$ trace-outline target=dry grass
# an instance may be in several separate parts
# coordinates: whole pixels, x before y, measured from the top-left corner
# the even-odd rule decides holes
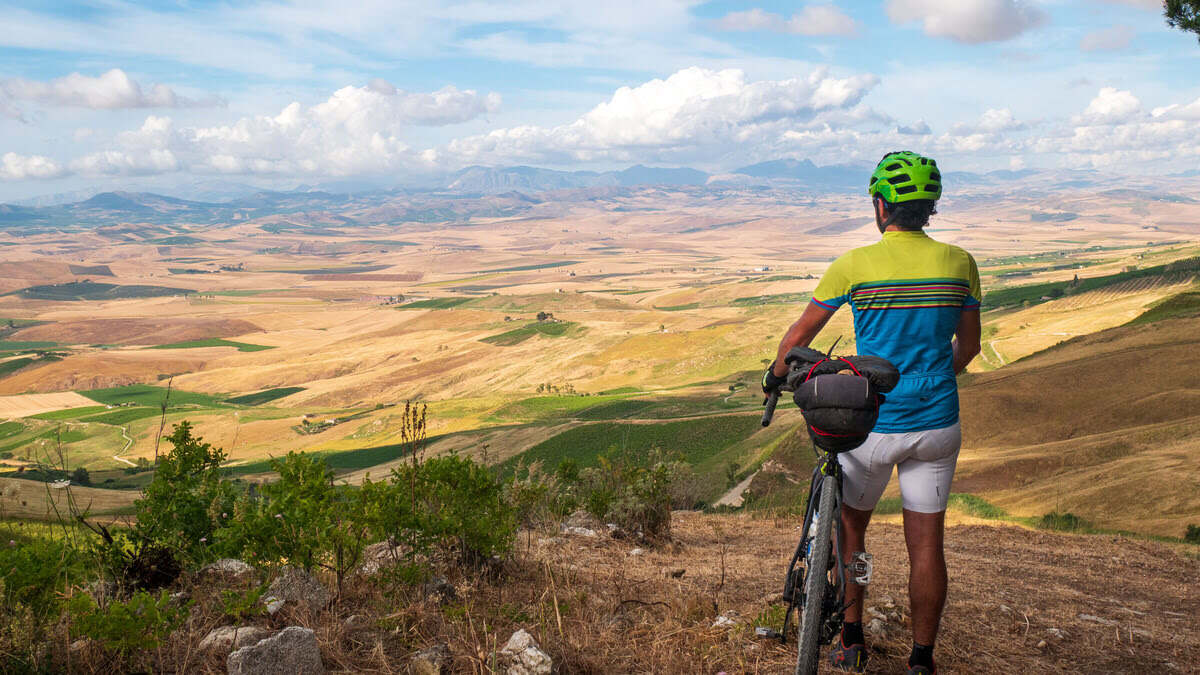
[[[273,628],[300,624],[316,630],[326,665],[335,672],[404,672],[409,654],[433,644],[447,643],[454,654],[453,673],[500,673],[493,656],[517,627],[529,630],[563,673],[787,673],[794,667],[793,646],[753,637],[753,622],[778,599],[784,567],[797,537],[795,520],[677,513],[673,542],[631,557],[632,543],[605,538],[555,537],[529,532],[521,536],[515,558],[494,575],[451,571],[459,598],[440,607],[416,588],[374,579],[352,581],[340,602],[317,614],[295,611],[262,623]],[[1051,534],[1015,528],[966,525],[950,528],[946,537],[951,591],[937,653],[942,673],[1090,673],[1193,672],[1200,667],[1200,633],[1191,618],[1200,595],[1195,583],[1200,562],[1161,545],[1121,538]],[[870,639],[872,673],[904,673],[908,646],[905,556],[900,527],[877,523],[869,533],[877,571],[866,605],[890,616],[888,636]],[[218,597],[223,586],[209,580],[191,588],[190,597],[197,603],[187,624],[162,651],[158,666],[166,672],[224,672],[224,657],[198,653],[197,644],[208,631],[223,623]],[[110,667],[94,648],[88,660],[76,659],[77,672],[101,672]],[[716,614],[737,612],[734,627],[712,627]]]

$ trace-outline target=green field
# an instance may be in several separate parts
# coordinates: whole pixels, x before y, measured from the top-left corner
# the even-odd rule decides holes
[[[752,306],[772,304],[797,304],[806,302],[811,298],[811,294],[807,293],[783,293],[778,294],[744,297],[737,298],[731,301],[729,305],[736,306]]]
[[[58,347],[59,343],[50,341],[14,341],[0,340],[0,351],[46,350]]]
[[[276,347],[244,343],[217,338],[206,339],[187,341],[153,346],[149,349],[181,349],[215,347],[233,347],[242,352],[252,352],[268,350]]]
[[[1164,299],[1156,304],[1139,316],[1129,322],[1129,325],[1139,325],[1157,322],[1165,319],[1194,317],[1200,314],[1200,291],[1188,291]]]
[[[1049,282],[996,289],[984,294],[984,303],[990,309],[1002,307],[1020,305],[1025,303],[1036,304],[1065,295],[1076,294],[1135,279],[1167,275],[1176,272],[1194,271],[1200,268],[1200,258],[1193,258],[1136,270],[1094,277],[1080,278],[1076,281]]]
[[[22,357],[6,361],[0,362],[0,378],[16,372],[36,361],[34,357]]]
[[[566,334],[569,330],[578,324],[559,321],[557,322],[535,322],[519,328],[495,335],[480,339],[480,342],[501,346],[512,346],[538,335],[549,337],[560,337]]]
[[[305,390],[305,387],[280,387],[244,395],[228,399],[224,402],[232,404],[250,406],[256,406],[271,402]]]
[[[66,282],[68,283],[33,286],[13,292],[24,299],[59,301],[89,301],[170,296],[191,294],[197,292],[192,289],[146,285],[119,285],[89,282]]]
[[[502,463],[502,469],[511,473],[518,464],[540,462],[551,471],[565,459],[572,459],[582,468],[597,465],[599,456],[610,449],[641,456],[655,448],[680,455],[684,461],[692,465],[704,463],[725,449],[743,441],[761,428],[759,415],[732,415],[652,424],[637,424],[614,422],[598,422],[570,429],[536,445],[525,452]]]
[[[124,403],[132,403],[138,406],[159,407],[167,396],[167,388],[140,384],[119,387],[98,389],[76,392],[85,397],[106,405],[118,405]],[[223,401],[223,397],[171,389],[169,401],[171,406],[189,405],[210,407],[220,405]]]
[[[528,265],[484,270],[471,273],[473,274],[486,274],[506,272],[531,271],[535,270],[548,269],[578,264],[580,261],[568,261]]]
[[[176,235],[157,239],[150,242],[155,244],[169,246],[186,246],[205,243],[203,239],[186,235]]]
[[[400,309],[448,309],[462,305],[474,299],[467,297],[447,297],[445,298],[435,298],[408,303],[399,306]]]
[[[699,308],[701,304],[698,302],[694,302],[681,305],[669,306],[655,306],[654,309],[661,311],[666,311],[670,312],[679,311],[684,311]]]
[[[161,412],[160,408],[134,407],[112,411],[80,418],[80,422],[99,423],[117,426],[123,426],[133,421],[158,416]]]
[[[108,408],[104,406],[87,406],[41,413],[29,417],[35,419],[51,421],[55,421],[76,419],[84,416],[106,411]]]

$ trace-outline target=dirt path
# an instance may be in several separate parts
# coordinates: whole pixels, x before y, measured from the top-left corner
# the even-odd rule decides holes
[[[755,471],[731,489],[715,502],[715,506],[741,507],[743,503],[743,494],[750,486],[753,480],[759,472]]]
[[[134,443],[134,440],[127,433],[128,428],[123,426],[124,427],[120,427],[122,437],[127,441],[126,446],[121,450],[120,454],[122,455],[130,449]],[[118,455],[114,455],[113,459],[119,462],[122,462],[130,466],[136,467],[136,464]]]
[[[940,673],[1183,673],[1200,671],[1200,630],[1194,616],[1200,601],[1200,560],[1161,544],[1121,537],[1056,534],[1013,527],[961,525],[949,528],[945,537],[951,589],[937,649]],[[792,647],[752,637],[753,625],[778,597],[785,568],[796,541],[796,520],[678,513],[673,528],[677,544],[629,556],[634,544],[610,539],[556,538],[535,553],[561,572],[559,591],[588,591],[590,606],[624,602],[624,630],[582,624],[566,626],[567,640],[579,648],[566,659],[582,667],[595,663],[598,649],[609,672],[730,672],[785,673],[795,666]],[[875,557],[875,576],[866,604],[885,616],[886,634],[869,639],[871,673],[903,673],[911,638],[908,627],[907,562],[901,527],[878,522],[868,531],[868,547]],[[717,612],[735,611],[742,627],[722,629],[710,627]],[[686,570],[677,580],[670,571]],[[557,644],[569,653],[573,645]]]

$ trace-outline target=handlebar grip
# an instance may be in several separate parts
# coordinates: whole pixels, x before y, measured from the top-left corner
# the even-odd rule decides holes
[[[763,427],[768,427],[772,420],[779,397],[779,390],[774,390],[763,403],[766,407],[762,417],[761,423]]]

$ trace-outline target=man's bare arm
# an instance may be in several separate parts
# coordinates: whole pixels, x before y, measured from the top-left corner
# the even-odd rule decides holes
[[[981,352],[981,322],[979,309],[963,310],[960,318],[953,343],[953,365],[955,374],[962,372],[973,359]]]
[[[801,316],[787,331],[780,343],[773,371],[777,377],[785,377],[788,370],[785,360],[786,355],[795,346],[808,346],[833,315],[835,313],[810,302],[805,309]]]

